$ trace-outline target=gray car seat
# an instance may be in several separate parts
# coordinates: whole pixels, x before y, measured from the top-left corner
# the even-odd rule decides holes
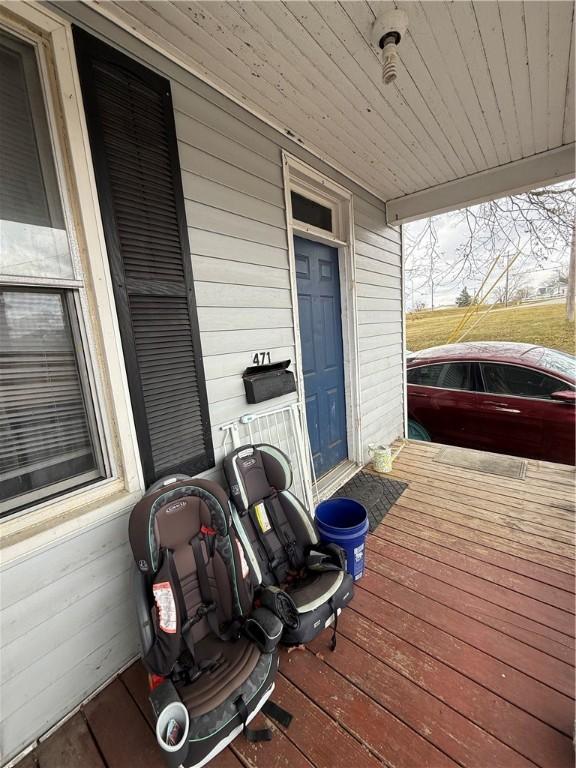
[[[289,458],[276,447],[265,444],[243,446],[233,451],[224,459],[224,469],[234,503],[232,518],[237,531],[243,542],[261,588],[257,596],[262,603],[278,613],[284,622],[283,643],[293,645],[309,642],[326,627],[333,623],[332,650],[336,643],[336,628],[338,615],[352,598],[354,586],[352,577],[345,571],[345,553],[338,545],[321,543],[312,517],[297,497],[289,491],[292,484],[292,471]]]

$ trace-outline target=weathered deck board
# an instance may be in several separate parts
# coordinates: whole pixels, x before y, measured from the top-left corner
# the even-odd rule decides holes
[[[562,629],[558,630],[509,610],[468,592],[461,587],[438,579],[414,569],[403,562],[394,561],[377,555],[370,562],[370,570],[377,574],[393,581],[396,589],[405,587],[434,602],[439,603],[496,629],[502,633],[552,655],[573,666],[573,637],[568,634],[572,618],[569,613],[566,621],[562,623]]]
[[[87,704],[84,710],[90,729],[109,768],[125,768],[130,765],[140,765],[149,768],[164,768],[164,763],[152,730],[127,690],[120,680],[115,680],[96,697]]]
[[[396,544],[402,547],[405,552],[410,551],[421,556],[425,556],[434,562],[430,567],[439,566],[436,575],[443,573],[441,565],[446,565],[457,570],[459,579],[466,574],[480,578],[482,585],[488,591],[484,594],[490,594],[490,584],[494,585],[505,598],[507,606],[511,598],[509,591],[515,592],[537,602],[540,616],[547,614],[546,606],[555,607],[572,614],[576,613],[573,595],[512,571],[508,569],[454,550],[437,542],[420,536],[420,529],[415,529],[409,534],[402,531],[389,524],[378,529],[376,537],[370,537],[368,547],[372,546],[376,538]],[[520,598],[515,597],[514,607],[521,612],[525,602]]]
[[[37,757],[40,768],[76,768],[80,766],[84,768],[107,768],[91,735],[84,717],[82,713],[77,713],[67,723],[65,728],[59,729],[46,740],[39,745],[37,752]]]
[[[459,592],[463,591],[506,609],[508,612],[525,617],[564,634],[565,638],[559,638],[559,642],[566,642],[570,647],[574,647],[574,608],[568,601],[568,610],[562,610],[527,595],[515,595],[513,612],[509,610],[510,600],[509,589],[497,583],[488,583],[485,578],[472,574],[398,544],[389,538],[387,530],[384,535],[380,532],[369,540],[368,549],[380,555],[389,562],[400,563],[432,578],[453,586]]]
[[[395,462],[394,475],[410,485],[367,543],[367,574],[358,585],[352,606],[339,617],[337,652],[328,651],[329,633],[320,636],[306,651],[283,652],[274,699],[294,713],[294,721],[287,731],[266,720],[275,733],[272,742],[251,744],[240,737],[211,763],[215,768],[363,768],[414,768],[429,767],[496,768],[573,768],[574,601],[573,552],[574,515],[570,501],[575,472],[567,467],[530,461],[523,482],[434,463],[437,445],[408,443]],[[124,767],[153,768],[163,764],[155,744],[145,671],[136,663],[28,756],[18,768]]]

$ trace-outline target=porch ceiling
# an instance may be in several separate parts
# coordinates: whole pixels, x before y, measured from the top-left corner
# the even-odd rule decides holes
[[[386,201],[394,200],[395,219],[412,218],[429,203],[425,198],[407,214],[398,199],[574,143],[574,70],[573,3],[568,0],[553,2],[373,2],[187,2],[143,1],[85,2],[209,82]],[[369,41],[375,16],[395,5],[408,11],[409,30],[399,49],[401,61],[397,83],[384,87],[379,52]],[[529,183],[564,177],[572,172],[573,154],[555,152],[550,163],[541,163]],[[455,196],[462,206],[472,195],[466,185]],[[501,177],[494,185],[507,186]]]

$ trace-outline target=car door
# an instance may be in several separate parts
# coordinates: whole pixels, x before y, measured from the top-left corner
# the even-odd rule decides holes
[[[449,362],[410,369],[408,373],[409,416],[425,428],[433,441],[465,447],[477,447],[476,441],[478,396],[477,387],[477,367],[475,363],[463,361],[464,362]]]
[[[481,401],[482,418],[491,434],[493,443],[491,449],[497,452],[552,461],[561,461],[567,444],[573,441],[574,418],[569,405],[551,399],[551,393],[569,387],[559,380],[534,369],[518,365],[494,363],[481,363],[481,370],[484,392]]]

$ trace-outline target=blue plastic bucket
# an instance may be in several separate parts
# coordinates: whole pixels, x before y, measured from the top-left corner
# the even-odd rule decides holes
[[[364,572],[365,550],[365,541],[369,526],[368,514],[364,506],[355,500],[347,498],[336,498],[321,502],[316,509],[315,516],[317,525],[321,540],[327,543],[336,543],[346,551],[346,566],[348,573],[352,575],[355,581],[360,579]]]

